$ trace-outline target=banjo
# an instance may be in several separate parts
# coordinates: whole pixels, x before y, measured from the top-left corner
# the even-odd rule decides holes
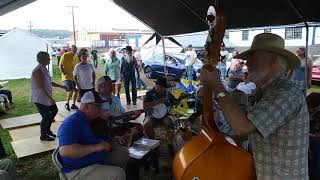
[[[153,118],[160,119],[164,118],[167,114],[168,112],[168,108],[164,103],[160,103],[150,108],[143,109],[131,111],[123,113],[122,113],[118,116],[109,117],[111,118],[108,120],[112,122],[110,123],[119,124],[120,124],[128,122],[132,119],[129,118],[136,114],[140,114],[145,112],[147,111],[151,111],[151,115]]]
[[[121,128],[127,129],[132,126],[130,126],[132,118],[130,118],[136,114],[140,114],[147,111],[151,110],[151,116],[157,119],[161,119],[165,117],[166,116],[168,112],[168,108],[167,107],[164,103],[160,103],[151,108],[142,109],[133,111],[126,112],[116,116],[112,116],[107,119],[97,118],[91,125],[92,131],[93,129],[94,134],[99,135],[105,135],[106,132],[110,132],[111,129],[114,129]]]

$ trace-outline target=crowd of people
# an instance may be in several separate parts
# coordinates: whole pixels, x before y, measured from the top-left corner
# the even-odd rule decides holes
[[[127,105],[137,105],[137,86],[147,88],[140,77],[141,65],[141,58],[129,45],[125,49],[124,58],[118,59],[114,50],[110,49],[110,59],[105,62],[105,75],[96,80],[95,69],[96,63],[88,63],[89,50],[82,48],[77,53],[77,47],[73,45],[70,51],[61,55],[59,66],[62,73],[63,86],[53,82],[46,67],[50,62],[49,54],[45,52],[38,52],[37,57],[38,64],[33,70],[31,80],[31,99],[37,108],[42,117],[40,128],[40,140],[45,141],[51,141],[58,137],[60,159],[64,172],[68,179],[126,179],[126,169],[129,158],[128,148],[133,140],[143,137],[158,139],[154,129],[160,124],[165,126],[172,134],[167,134],[169,141],[173,143],[174,152],[178,152],[184,145],[188,141],[201,130],[202,109],[201,108],[190,126],[195,125],[192,132],[184,129],[174,130],[174,120],[168,116],[158,119],[153,116],[152,111],[158,104],[173,104],[174,98],[170,91],[167,79],[163,77],[155,80],[155,86],[146,93],[143,100],[143,107],[145,111],[145,119],[143,124],[130,122],[125,127],[111,128],[106,125],[112,118],[123,115],[125,110],[120,100],[121,81],[124,85]],[[230,72],[226,68],[226,60],[230,54],[221,43],[220,60],[215,66],[219,71],[212,71],[202,70],[200,76],[200,84],[209,86],[213,90],[214,98],[213,104],[214,122],[220,131],[229,135],[237,140],[245,150],[251,153],[254,159],[256,179],[309,179],[309,175],[316,179],[320,177],[317,170],[320,162],[319,156],[320,112],[319,103],[320,97],[319,93],[313,93],[306,97],[307,88],[311,87],[311,73],[307,79],[303,78],[306,71],[311,72],[312,61],[307,59],[304,48],[299,48],[296,55],[285,49],[283,37],[269,33],[262,33],[255,37],[249,49],[241,53],[234,51]],[[50,130],[51,125],[58,110],[52,94],[52,86],[65,89],[67,93],[66,110],[77,110],[62,122],[57,135]],[[190,44],[185,54],[188,81],[192,82],[194,75],[193,65],[197,59],[195,52]],[[204,96],[202,87],[196,94],[201,104]],[[130,115],[129,120],[133,120],[139,117],[142,112],[136,112]],[[80,108],[76,106],[78,92],[80,97]],[[8,101],[12,104],[12,98],[7,95]],[[91,54],[97,54],[97,50],[92,50]],[[308,157],[309,141],[310,145],[309,154],[312,158]],[[72,98],[71,108],[69,102]]]

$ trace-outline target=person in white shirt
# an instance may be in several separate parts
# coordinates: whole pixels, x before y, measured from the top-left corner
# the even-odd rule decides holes
[[[193,79],[193,65],[196,61],[197,60],[197,56],[196,52],[192,49],[192,45],[190,44],[189,43],[187,50],[184,55],[186,71],[187,75],[187,79],[189,80],[189,84],[191,84]]]
[[[244,75],[243,82],[241,82],[237,85],[236,89],[241,91],[248,95],[253,95],[254,92],[256,88],[256,85],[254,83],[249,81],[248,76],[248,72],[244,72]]]
[[[94,90],[95,84],[95,73],[93,65],[87,62],[88,55],[88,50],[86,49],[81,49],[79,53],[79,57],[80,61],[75,67],[73,73],[77,87],[78,91],[79,89],[80,99],[86,92]]]

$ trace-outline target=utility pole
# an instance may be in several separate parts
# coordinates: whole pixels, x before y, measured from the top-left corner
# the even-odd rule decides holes
[[[71,8],[72,17],[73,29],[74,43],[75,46],[76,44],[76,33],[75,28],[74,13],[74,8],[78,8],[78,6],[67,6],[65,7]]]
[[[31,32],[32,28],[32,21],[28,21],[29,32]]]

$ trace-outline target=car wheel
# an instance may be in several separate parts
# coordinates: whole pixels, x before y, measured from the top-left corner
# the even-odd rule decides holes
[[[183,70],[181,74],[181,78],[183,79],[187,79],[187,75],[186,70]]]
[[[152,69],[150,67],[146,67],[144,71],[145,75],[148,79],[151,79],[152,77]]]

